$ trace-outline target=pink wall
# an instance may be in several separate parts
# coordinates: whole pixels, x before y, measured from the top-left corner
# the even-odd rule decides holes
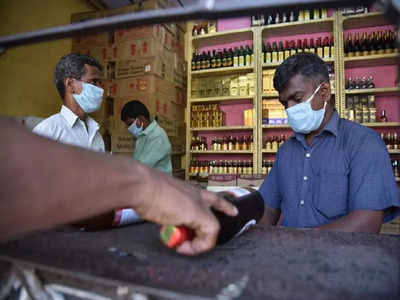
[[[217,31],[219,32],[223,31],[236,30],[234,29],[249,28],[251,25],[251,17],[239,17],[237,18],[229,18],[217,20]]]

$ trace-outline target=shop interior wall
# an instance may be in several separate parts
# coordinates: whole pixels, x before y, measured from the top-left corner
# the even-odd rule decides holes
[[[60,108],[61,100],[55,87],[53,77],[55,65],[62,56],[69,53],[71,48],[71,39],[64,39],[55,41],[19,47],[7,51],[0,56],[0,86],[1,96],[0,115],[19,116],[31,116],[46,117],[57,112]],[[87,0],[65,0],[61,1],[47,0],[20,0],[14,1],[0,0],[0,35],[6,35],[36,30],[52,26],[68,24],[72,13],[96,10]]]

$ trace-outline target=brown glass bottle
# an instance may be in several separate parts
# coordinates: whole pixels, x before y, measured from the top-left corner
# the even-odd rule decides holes
[[[379,121],[382,122],[388,122],[387,115],[386,117],[386,112],[385,110],[381,110],[381,114],[379,118]]]

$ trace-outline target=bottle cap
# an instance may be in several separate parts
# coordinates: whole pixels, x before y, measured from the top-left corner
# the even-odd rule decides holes
[[[194,235],[194,232],[190,229],[186,227],[182,226],[177,226],[165,225],[167,226],[162,226],[160,230],[160,236],[161,240],[167,247],[171,248],[175,248],[182,244],[185,241],[193,239]]]

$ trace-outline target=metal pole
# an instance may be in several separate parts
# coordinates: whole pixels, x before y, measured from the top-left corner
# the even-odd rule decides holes
[[[281,1],[241,0],[202,0],[191,6],[166,9],[164,10],[153,10],[114,16],[101,19],[90,20],[83,22],[48,28],[36,31],[6,36],[0,37],[0,53],[5,49],[22,45],[46,41],[71,37],[85,33],[98,32],[133,26],[162,23],[176,21],[181,21],[198,18],[211,19],[223,18],[241,15],[249,15],[252,13],[270,9],[279,10],[284,10],[310,8],[317,7],[336,8],[350,5],[347,0],[280,0]],[[354,0],[350,2],[352,6],[362,4],[372,4],[375,0]]]

